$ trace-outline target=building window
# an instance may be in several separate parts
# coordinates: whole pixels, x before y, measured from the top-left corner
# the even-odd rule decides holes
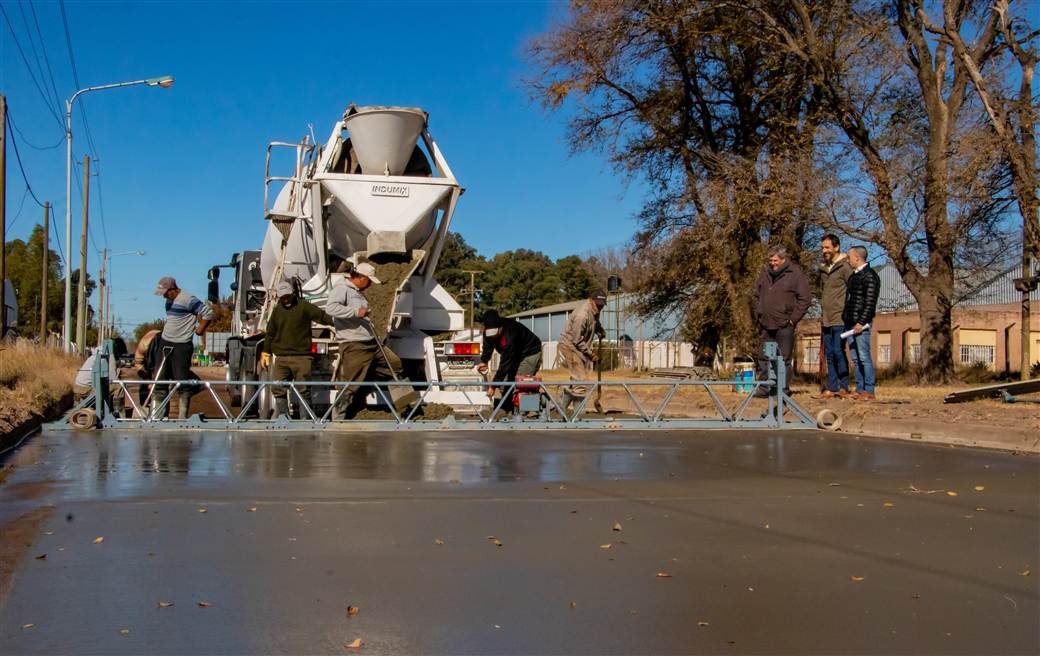
[[[803,364],[809,367],[819,364],[820,352],[820,345],[819,341],[814,340],[805,343],[804,348],[804,355]]]
[[[910,359],[911,363],[918,363],[920,360],[921,349],[920,344],[910,344]]]
[[[878,364],[891,364],[891,344],[880,344],[878,350]]]
[[[960,362],[964,365],[973,365],[977,363],[981,363],[987,365],[993,365],[995,360],[995,346],[973,345],[962,344],[960,347]]]

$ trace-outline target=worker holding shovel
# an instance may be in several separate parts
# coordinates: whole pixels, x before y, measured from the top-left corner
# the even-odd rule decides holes
[[[363,293],[371,284],[381,284],[371,263],[358,264],[350,274],[335,285],[329,295],[325,310],[333,319],[339,350],[338,364],[335,374],[335,380],[357,383],[368,380],[387,380],[396,379],[395,373],[403,368],[401,361],[391,350],[382,348],[378,343],[369,318],[369,304]],[[363,407],[364,397],[356,394],[362,385],[352,384],[344,388],[337,396],[331,418],[336,421],[353,417]]]
[[[599,321],[599,315],[606,303],[607,297],[603,291],[596,291],[589,295],[588,301],[582,304],[571,312],[559,338],[559,352],[565,363],[572,381],[587,381],[598,357],[594,337],[603,336],[604,330]],[[579,384],[566,387],[563,391],[563,406],[565,410],[573,403],[585,398],[589,389],[584,385]]]

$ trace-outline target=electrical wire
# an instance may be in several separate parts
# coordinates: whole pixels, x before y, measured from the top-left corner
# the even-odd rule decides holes
[[[29,4],[37,34],[40,42],[41,50],[43,55],[51,85],[51,89],[59,110],[63,107],[62,101],[56,87],[54,76],[47,52],[46,43],[43,37],[35,7],[32,0],[29,0]]]
[[[29,188],[27,187],[24,191],[16,213],[12,220],[6,225],[5,230],[6,231],[12,230],[15,224],[18,220],[23,210],[26,198],[28,197],[29,192]]]
[[[13,119],[9,108],[8,107],[7,120],[22,139],[23,142],[29,147],[39,151],[55,149],[65,142],[65,136],[63,135],[55,144],[48,146],[38,146],[30,141],[17,125]]]
[[[13,25],[2,3],[0,3],[0,15],[2,15],[7,25],[17,49],[33,83],[44,102],[50,114],[57,122],[59,127],[64,131],[64,125],[59,115],[56,111],[47,95],[43,90],[39,82],[36,77],[14,30]]]
[[[12,138],[10,140],[14,147],[17,163],[27,190],[37,204],[42,208],[44,207],[43,203],[38,199],[32,189],[25,171],[18,147],[18,143],[16,139]],[[9,130],[8,135],[12,134]]]
[[[29,46],[40,80],[44,82],[43,87],[46,92],[51,93],[49,99],[54,105],[60,109],[61,102],[54,90],[53,79],[50,87],[46,85],[47,78],[44,71],[39,52],[37,49],[36,41],[33,36],[23,2],[19,1],[18,5]],[[41,36],[41,49],[43,44]]]
[[[78,75],[78,69],[75,58],[65,7],[64,0],[59,0],[59,5],[67,49],[74,82],[77,88],[82,88]],[[90,153],[95,161],[100,160],[89,124],[85,104],[81,98],[79,112]],[[105,246],[108,246],[107,228],[103,205],[103,197],[100,191],[100,167],[97,171],[97,185],[99,192],[96,194],[103,239]],[[93,244],[95,242],[92,233],[90,237]]]

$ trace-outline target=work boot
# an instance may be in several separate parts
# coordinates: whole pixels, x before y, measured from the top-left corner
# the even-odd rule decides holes
[[[288,416],[289,412],[288,405],[288,401],[287,397],[275,397],[272,414],[272,419],[276,419],[282,416]]]
[[[178,395],[178,419],[187,419],[188,415],[191,393],[189,392],[180,392]]]

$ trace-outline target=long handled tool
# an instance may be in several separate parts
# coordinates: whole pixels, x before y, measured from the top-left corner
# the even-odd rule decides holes
[[[597,378],[597,383],[596,393],[594,399],[594,406],[598,414],[605,414],[601,404],[602,390],[602,337],[598,337],[597,356],[596,360]]]
[[[396,410],[400,413],[418,398],[414,390],[403,386],[398,386],[389,386],[390,398]],[[381,341],[376,333],[371,320],[366,318],[364,323],[375,340],[378,349],[391,374],[393,381],[400,382],[398,377]]]

